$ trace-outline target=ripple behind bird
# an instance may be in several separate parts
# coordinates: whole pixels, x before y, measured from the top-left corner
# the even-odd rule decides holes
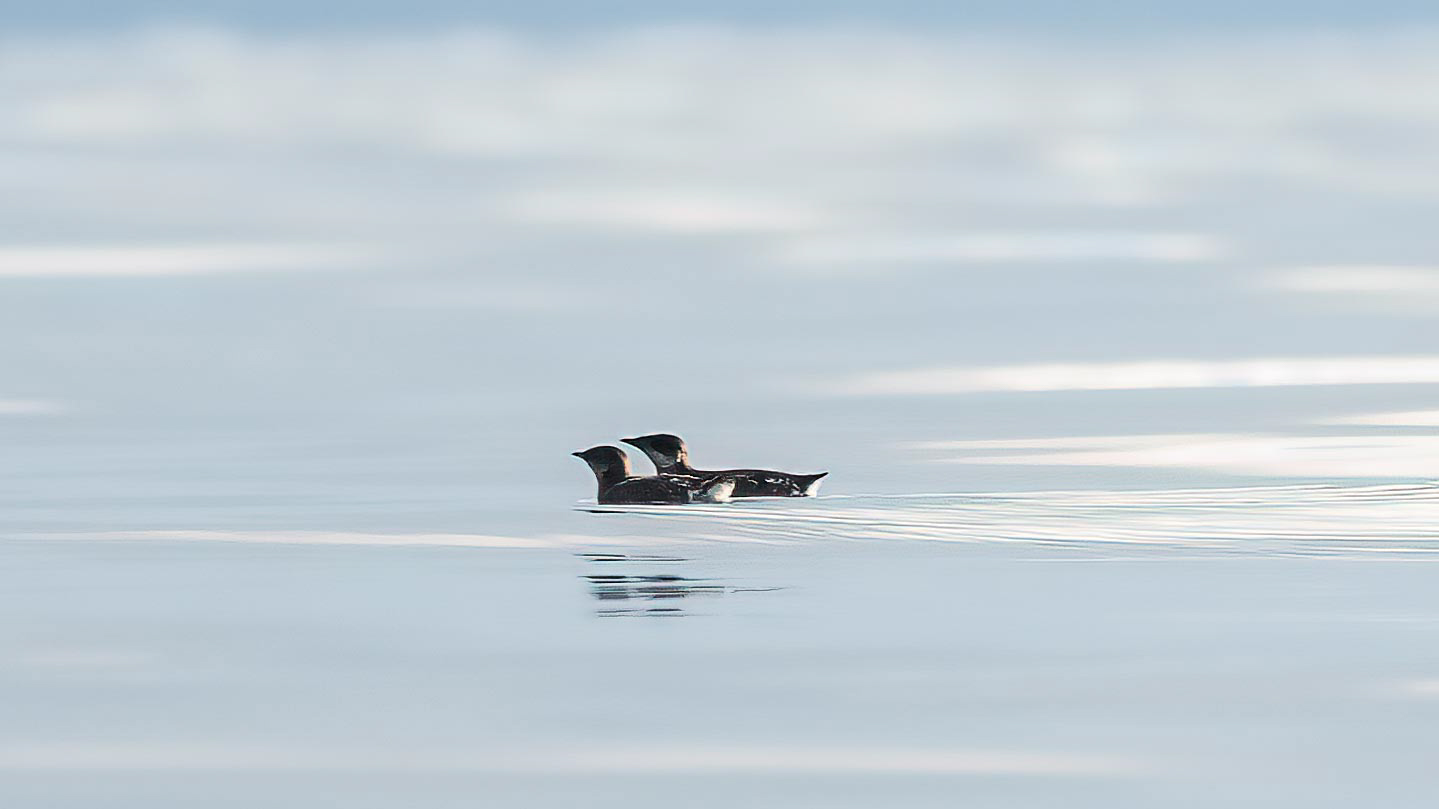
[[[573,453],[589,465],[597,480],[597,501],[602,504],[676,504],[724,502],[734,497],[802,497],[817,494],[821,480],[829,473],[799,474],[757,469],[701,470],[691,467],[686,445],[680,437],[668,434],[654,434],[621,440],[643,451],[655,465],[657,474],[653,476],[633,476],[628,456],[616,446],[604,445]]]

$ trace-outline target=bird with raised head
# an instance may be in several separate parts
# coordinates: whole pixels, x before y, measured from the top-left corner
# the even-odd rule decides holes
[[[817,493],[821,480],[829,473],[799,474],[757,469],[699,470],[690,465],[687,447],[682,439],[672,434],[653,434],[632,438],[621,439],[623,443],[636,447],[649,457],[661,477],[693,480],[696,486],[718,478],[729,477],[735,480],[734,497],[793,497],[812,496]]]
[[[729,499],[736,485],[734,478],[721,475],[701,480],[688,481],[678,477],[654,476],[649,477],[632,475],[628,457],[620,448],[606,445],[571,453],[587,463],[597,479],[597,501],[601,504],[683,504],[699,502],[723,502]]]

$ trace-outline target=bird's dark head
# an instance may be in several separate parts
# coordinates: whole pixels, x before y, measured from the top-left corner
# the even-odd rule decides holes
[[[688,462],[687,449],[682,439],[672,434],[651,434],[634,438],[626,438],[621,441],[643,451],[654,463],[659,471],[666,472],[682,465],[687,466]]]
[[[599,478],[617,475],[623,477],[629,475],[629,464],[627,456],[619,447],[604,445],[573,453],[571,454],[585,461]]]

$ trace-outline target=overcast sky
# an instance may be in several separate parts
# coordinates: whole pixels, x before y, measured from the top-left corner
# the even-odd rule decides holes
[[[44,3],[10,4],[3,15],[10,25],[32,27],[95,27],[126,23],[181,20],[269,27],[400,28],[461,24],[496,24],[559,28],[687,21],[805,24],[842,21],[904,26],[948,25],[1067,29],[1076,26],[1107,30],[1159,28],[1340,26],[1426,23],[1439,20],[1439,8],[1421,0],[1386,0],[1364,3],[1323,0],[1214,1],[1205,3],[1116,0],[1076,3],[1059,0],[962,0],[944,3],[921,0],[862,2],[858,0],[734,0],[724,3],[683,0],[619,0],[597,4],[547,0],[515,2],[441,0],[322,2],[289,2],[270,0],[54,0]]]

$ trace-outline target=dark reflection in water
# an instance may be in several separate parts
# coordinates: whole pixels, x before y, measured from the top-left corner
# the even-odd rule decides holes
[[[729,585],[712,578],[695,578],[677,574],[617,572],[586,574],[581,577],[587,582],[591,596],[599,603],[595,612],[598,617],[683,617],[691,614],[684,608],[697,598],[714,598],[736,593],[778,591],[781,587],[745,587]],[[587,562],[599,564],[630,563],[680,563],[690,561],[681,557],[600,553],[588,553],[578,555]]]
[[[602,563],[607,562],[681,562],[689,560],[681,557],[650,555],[635,555],[611,553],[585,553],[578,556],[590,562]]]

